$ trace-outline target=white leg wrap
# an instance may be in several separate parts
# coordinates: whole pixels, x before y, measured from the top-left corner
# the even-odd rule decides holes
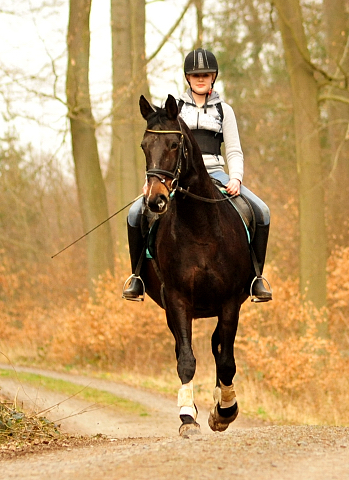
[[[228,408],[232,406],[236,403],[236,394],[234,389],[234,385],[233,383],[229,386],[225,386],[220,380],[220,387],[216,387],[213,395],[215,403],[216,405],[217,403],[223,408]]]
[[[193,380],[188,383],[182,385],[178,392],[178,402],[177,404],[180,408],[180,415],[189,415],[196,420],[197,412],[196,408],[194,404],[193,385]]]

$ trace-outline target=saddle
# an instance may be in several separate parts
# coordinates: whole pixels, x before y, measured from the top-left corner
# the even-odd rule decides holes
[[[223,195],[229,197],[229,202],[235,209],[238,212],[245,227],[249,243],[250,244],[252,243],[254,236],[256,227],[256,223],[255,216],[253,209],[250,203],[245,196],[241,194],[237,196],[232,196],[227,192],[225,187],[219,180],[212,178],[214,184]]]

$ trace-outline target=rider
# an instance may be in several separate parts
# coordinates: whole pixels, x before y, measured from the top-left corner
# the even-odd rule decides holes
[[[178,103],[180,115],[192,132],[201,150],[206,168],[210,176],[221,182],[225,187],[228,193],[235,196],[241,194],[247,198],[254,210],[256,221],[256,228],[251,249],[254,253],[257,265],[253,264],[257,275],[252,284],[252,295],[255,301],[267,301],[272,300],[272,294],[265,287],[261,276],[265,259],[269,231],[270,217],[269,209],[266,204],[242,184],[244,162],[235,115],[232,108],[221,99],[213,87],[218,74],[218,64],[216,58],[212,52],[199,48],[189,53],[185,59],[184,66],[184,72],[190,88],[181,96]],[[142,198],[131,207],[128,217],[128,232],[132,272],[135,273],[138,261],[142,253],[144,243],[140,227],[142,215]],[[139,300],[143,292],[143,283],[139,276],[131,276],[131,282],[129,286],[123,293],[123,297],[129,300]],[[224,142],[229,175],[224,170],[225,161],[219,150],[224,137]]]

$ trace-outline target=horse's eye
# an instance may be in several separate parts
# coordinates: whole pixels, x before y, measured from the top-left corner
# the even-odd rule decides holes
[[[171,150],[175,150],[178,146],[178,143],[174,142],[171,144]]]

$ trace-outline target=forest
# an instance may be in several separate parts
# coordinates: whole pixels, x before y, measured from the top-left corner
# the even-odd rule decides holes
[[[265,273],[273,288],[273,302],[255,305],[248,300],[242,307],[236,347],[237,374],[236,383],[244,412],[281,422],[348,425],[346,410],[349,403],[349,234],[346,208],[349,204],[349,0],[148,0],[40,0],[11,2],[4,0],[0,8],[0,36],[4,47],[0,57],[0,346],[1,362],[105,372],[139,383],[150,377],[159,384],[175,372],[174,342],[167,328],[164,312],[147,297],[144,303],[127,302],[121,298],[123,283],[130,273],[126,232],[127,208],[113,217],[142,192],[145,164],[140,144],[145,126],[138,107],[140,94],[161,106],[169,93],[177,97],[186,87],[182,65],[187,52],[201,46],[215,53],[220,67],[215,88],[235,110],[245,161],[244,184],[267,203],[271,211],[271,225]],[[198,319],[194,326],[194,349],[200,365],[198,389],[203,399],[210,398],[214,372],[209,340],[216,320]],[[61,253],[57,253],[110,216],[110,220]]]

